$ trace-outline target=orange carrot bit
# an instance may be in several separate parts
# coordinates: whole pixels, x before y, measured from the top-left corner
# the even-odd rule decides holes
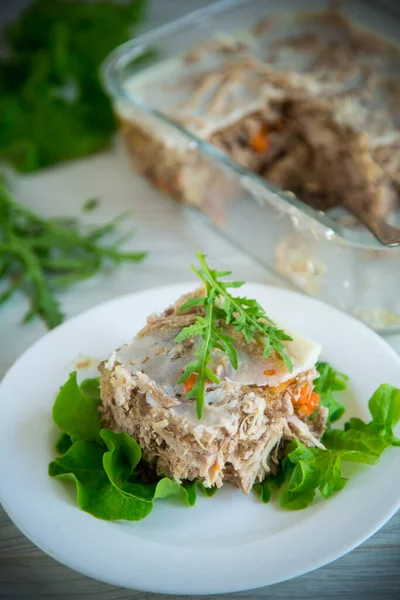
[[[197,373],[192,373],[189,378],[185,381],[183,382],[183,386],[184,384],[186,394],[188,394],[193,388],[196,382],[197,378]]]
[[[292,398],[292,402],[294,406],[300,405],[300,406],[309,404],[308,403],[310,398],[311,392],[310,388],[306,384],[300,391],[298,398]]]
[[[268,369],[270,370],[265,370],[264,373],[266,376],[272,376],[276,374],[276,370],[272,369]]]
[[[221,469],[221,466],[217,463],[215,463],[212,468],[215,471],[217,471]]]
[[[193,388],[196,382],[197,378],[197,373],[192,373],[187,380],[183,382],[185,389],[186,394],[188,394]],[[213,384],[213,382],[208,379],[207,379],[205,383],[205,389],[207,390],[209,386]]]
[[[320,397],[317,393],[313,392],[310,395],[308,403],[301,406],[298,410],[299,415],[302,416],[308,416],[310,415],[316,410],[320,403]]]
[[[265,125],[260,131],[253,135],[250,139],[250,146],[255,152],[260,154],[268,151],[269,145],[269,137],[267,129]]]

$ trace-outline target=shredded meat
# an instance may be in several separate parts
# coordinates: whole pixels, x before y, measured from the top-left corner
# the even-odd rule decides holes
[[[196,420],[194,407],[195,401],[175,392],[175,396],[167,392],[160,383],[150,379],[145,372],[146,362],[142,371],[127,372],[120,363],[107,361],[100,364],[101,377],[102,419],[104,426],[118,432],[123,431],[133,436],[143,449],[144,458],[153,466],[159,475],[168,475],[178,482],[200,478],[208,488],[214,485],[220,487],[226,481],[234,482],[245,494],[249,493],[254,483],[263,480],[266,475],[277,470],[278,456],[287,441],[296,438],[310,446],[322,446],[319,441],[326,425],[326,411],[321,407],[309,423],[296,415],[291,400],[313,377],[314,373],[310,371],[302,373],[282,387],[275,387],[237,384],[227,380],[214,387],[215,395],[212,402],[206,404],[203,419]],[[168,326],[174,331],[179,327],[186,326],[203,308],[196,307],[182,314],[179,309],[189,296],[186,296],[160,315],[150,317],[146,326],[137,336],[142,340],[158,331],[165,332]],[[190,296],[201,296],[205,291],[199,289]],[[174,355],[168,359],[174,361]]]
[[[379,217],[384,217],[393,212],[398,204],[398,193],[396,187],[398,176],[398,161],[396,152],[389,152],[388,146],[373,151],[368,136],[358,130],[338,121],[335,112],[338,104],[330,100],[306,96],[298,90],[293,90],[291,97],[268,103],[264,111],[245,116],[242,120],[214,134],[210,140],[239,163],[256,172],[275,185],[295,193],[298,197],[320,210],[342,205],[359,213],[367,213]],[[256,130],[264,131],[268,141],[263,151],[255,151],[250,144]]]

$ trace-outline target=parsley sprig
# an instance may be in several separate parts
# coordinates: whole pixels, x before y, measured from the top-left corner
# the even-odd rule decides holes
[[[197,417],[201,419],[203,412],[205,387],[208,381],[219,384],[219,378],[208,368],[211,361],[211,349],[218,349],[227,355],[233,368],[238,369],[238,355],[234,339],[225,333],[222,324],[231,325],[235,331],[242,333],[247,343],[250,343],[253,339],[263,345],[263,356],[268,357],[273,350],[280,356],[289,371],[293,369],[292,362],[282,342],[293,340],[283,330],[278,328],[266,314],[264,310],[256,300],[245,297],[233,297],[229,290],[233,288],[240,288],[246,282],[240,281],[223,282],[220,278],[231,275],[231,271],[219,271],[211,269],[207,264],[205,255],[198,251],[197,256],[200,263],[200,268],[191,267],[205,284],[206,296],[199,298],[191,298],[181,307],[181,311],[200,306],[204,307],[205,316],[197,316],[194,324],[183,329],[175,339],[176,343],[188,338],[201,337],[200,347],[195,354],[196,360],[188,364],[178,383],[183,383],[196,373],[196,379],[192,388],[188,393],[188,398],[196,398]]]

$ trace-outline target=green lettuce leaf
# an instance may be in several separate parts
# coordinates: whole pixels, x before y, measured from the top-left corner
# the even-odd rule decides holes
[[[59,478],[74,478],[77,489],[78,507],[100,519],[115,520],[140,520],[151,512],[155,500],[175,495],[192,507],[195,503],[198,488],[209,498],[216,492],[216,488],[207,488],[199,481],[184,481],[181,485],[166,477],[158,478],[153,474],[149,479],[149,469],[143,460],[140,445],[127,433],[117,433],[101,428],[98,409],[100,398],[98,379],[85,380],[79,387],[73,372],[58,394],[53,410],[53,418],[62,431],[56,443],[56,450],[59,455],[49,466],[49,476]],[[309,448],[296,439],[286,446],[281,472],[255,485],[253,489],[263,502],[269,502],[274,488],[280,491],[279,503],[282,508],[293,510],[304,509],[312,503],[318,493],[327,498],[344,488],[347,483],[341,472],[342,461],[351,461],[372,465],[377,463],[384,450],[390,446],[400,446],[400,441],[393,431],[400,421],[400,390],[383,383],[368,401],[372,419],[368,424],[357,418],[351,418],[345,425],[343,430],[328,429],[322,440],[327,449]],[[331,420],[340,413],[332,392],[344,390],[346,379],[324,363],[319,365],[322,379],[318,384],[328,403],[333,409]]]
[[[286,470],[287,483],[280,499],[280,505],[284,508],[295,510],[304,508],[311,504],[318,489],[324,498],[329,498],[333,493],[341,490],[346,485],[347,481],[341,474],[342,461],[358,462],[371,465],[378,463],[383,451],[390,446],[400,446],[400,441],[395,435],[393,430],[400,421],[400,390],[386,384],[382,384],[370,399],[369,404],[372,419],[368,424],[359,419],[350,419],[345,425],[344,430],[328,430],[322,439],[327,450],[316,448],[307,448],[296,439],[288,446],[286,459],[288,466]]]
[[[339,403],[334,394],[336,392],[344,391],[347,386],[348,377],[345,375],[337,371],[326,362],[318,362],[316,366],[320,376],[314,381],[315,389],[314,387],[315,392],[319,394],[321,398],[321,405],[329,409],[328,419],[328,423],[332,423],[340,419],[343,415],[345,411],[345,407]]]
[[[400,421],[400,390],[386,384],[382,384],[373,395],[369,402],[369,409],[373,419],[368,423],[364,423],[361,419],[352,418],[345,424],[344,431],[338,430],[331,430],[326,432],[323,441],[327,448],[331,450],[349,450],[355,452],[359,452],[369,456],[371,465],[378,461],[383,451],[390,446],[400,446],[400,441],[395,435],[393,430]]]
[[[142,451],[136,440],[126,433],[116,433],[107,429],[101,429],[99,418],[100,391],[98,378],[84,380],[79,387],[75,371],[60,390],[53,408],[53,419],[62,431],[56,443],[56,450],[59,455],[49,466],[49,476],[60,478],[73,478],[76,482],[78,506],[98,518],[108,520],[140,520],[149,514],[155,500],[173,496],[179,497],[186,504],[192,506],[196,504],[197,488],[210,498],[215,492],[217,488],[205,488],[200,481],[185,482],[181,485],[167,477],[160,478],[155,476],[150,480],[142,475],[149,470],[142,460]]]
[[[140,476],[135,476],[135,468],[139,466],[142,456],[142,452],[138,443],[129,435],[125,433],[115,433],[106,429],[102,429],[101,436],[109,450],[103,454],[103,466],[109,480],[118,490],[135,498],[151,502],[158,498],[164,498],[170,496],[178,496],[189,505],[194,505],[196,501],[196,489],[197,481],[185,483],[181,485],[166,476],[154,482],[143,482]]]
[[[271,500],[272,494],[274,488],[278,489],[282,486],[285,481],[285,474],[282,468],[281,471],[264,479],[263,482],[255,484],[253,487],[253,490],[263,503],[267,503]]]
[[[201,490],[205,496],[209,497],[209,498],[213,497],[218,490],[218,489],[215,485],[209,488],[210,487],[205,487],[203,483],[199,480],[196,481],[197,485],[197,488]]]
[[[118,490],[109,480],[103,468],[103,449],[97,445],[90,442],[76,441],[65,454],[59,457],[49,465],[49,476],[54,477],[64,477],[71,474],[74,478],[76,485],[78,506],[85,511],[100,519],[107,520],[121,520],[136,521],[145,518],[151,511],[153,506],[151,502],[142,501]]]
[[[72,446],[73,442],[70,436],[66,433],[62,432],[59,436],[56,442],[55,448],[57,453],[60,454],[65,454],[69,449]]]
[[[393,430],[400,421],[400,391],[388,384],[382,384],[369,400],[369,409],[373,417],[371,425],[375,432],[380,432],[381,436],[390,444],[396,446],[400,446],[400,439],[395,436]]]
[[[194,506],[196,502],[197,496],[197,491],[198,483],[195,479],[194,481],[186,481],[182,484],[187,494],[188,503],[190,506]]]
[[[290,445],[287,457],[294,468],[288,470],[289,476],[287,484],[280,498],[280,506],[294,511],[307,507],[314,499],[317,488],[322,494],[326,499],[336,491],[341,491],[348,481],[341,476],[341,463],[344,453],[330,452],[317,448],[308,448],[295,439]]]
[[[185,502],[192,507],[195,503],[195,499],[191,501],[189,494],[183,485],[181,485],[166,476],[157,482],[154,494],[154,499],[161,498],[159,499],[165,498],[169,496],[176,496],[181,498]]]
[[[77,374],[73,371],[67,381],[61,388],[53,407],[53,419],[56,424],[62,431],[70,436],[82,441],[87,441],[96,442],[102,444],[100,433],[101,425],[99,419],[99,414],[98,409],[100,402],[100,397],[94,397],[83,390],[93,390],[93,384],[84,383],[80,388],[77,383]]]
[[[100,391],[99,378],[95,378],[87,379],[80,384],[80,388],[83,394],[98,401],[99,404],[101,401]],[[97,416],[98,419],[98,413]]]

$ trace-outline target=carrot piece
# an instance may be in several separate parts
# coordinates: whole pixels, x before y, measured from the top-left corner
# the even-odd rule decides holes
[[[301,405],[299,406],[308,404],[311,392],[307,384],[301,388],[300,393],[298,398],[292,398],[292,402],[294,406]]]
[[[196,382],[197,378],[197,373],[192,373],[190,376],[183,384],[184,385],[186,394],[188,394],[193,388]]]
[[[270,128],[267,124],[263,124],[257,133],[253,134],[250,139],[250,145],[256,153],[262,153],[267,152],[269,148],[270,142],[269,134]]]
[[[317,393],[313,392],[312,392],[309,397],[309,401],[305,404],[302,405],[298,410],[299,415],[302,416],[308,416],[310,415],[316,410],[320,403],[320,397]]]
[[[270,370],[265,370],[264,373],[266,376],[272,376],[276,374],[276,370],[272,369],[268,369]]]
[[[268,131],[263,127],[260,131],[253,135],[250,139],[250,144],[252,148],[255,152],[259,154],[263,153],[267,151],[269,147],[269,140]]]
[[[183,384],[185,389],[186,394],[188,394],[193,388],[196,382],[197,378],[197,373],[192,373],[189,377]],[[205,386],[206,391],[211,384],[212,386],[212,382],[208,379],[207,378],[205,385]]]

